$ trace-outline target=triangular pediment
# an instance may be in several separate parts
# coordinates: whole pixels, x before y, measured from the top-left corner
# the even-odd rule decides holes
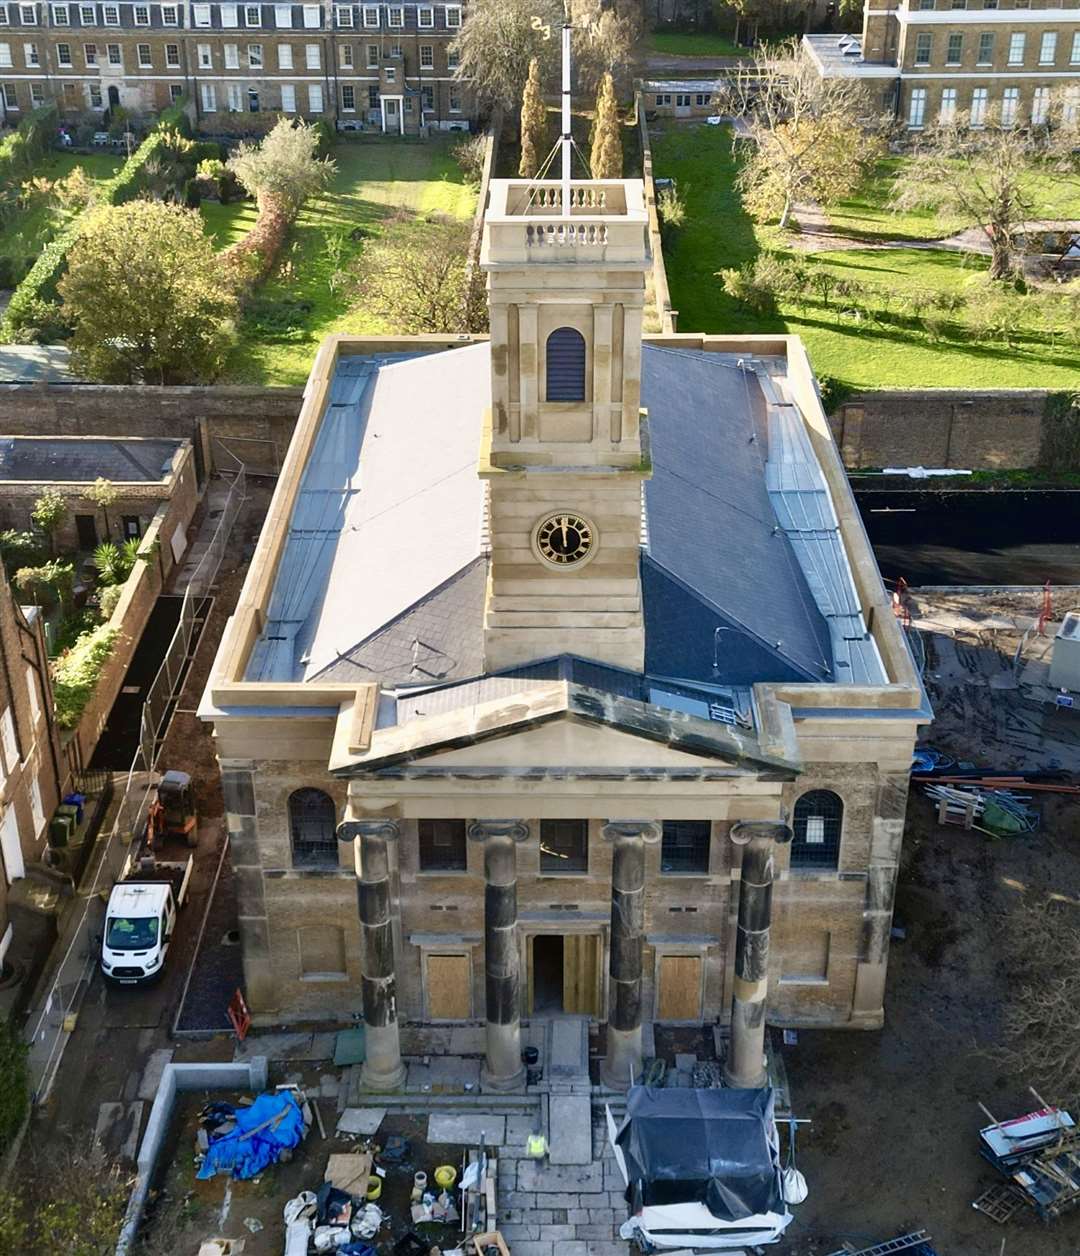
[[[330,769],[345,776],[385,772],[489,769],[497,774],[544,769],[618,775],[706,769],[795,776],[800,764],[769,747],[768,751],[754,734],[727,725],[564,681],[539,682],[518,693],[409,720],[403,724],[376,729],[363,755],[334,754]]]

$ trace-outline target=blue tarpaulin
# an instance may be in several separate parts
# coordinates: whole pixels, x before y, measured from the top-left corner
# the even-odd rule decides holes
[[[236,1124],[232,1131],[212,1141],[197,1175],[199,1179],[208,1179],[220,1172],[230,1173],[237,1180],[250,1179],[277,1161],[282,1150],[294,1148],[302,1141],[305,1131],[302,1113],[294,1095],[288,1091],[261,1093],[250,1106],[235,1108],[232,1114]]]

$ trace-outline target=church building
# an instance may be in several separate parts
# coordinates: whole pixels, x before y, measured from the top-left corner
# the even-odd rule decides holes
[[[329,338],[318,352],[291,447],[239,602],[224,635],[200,711],[216,732],[239,905],[246,996],[257,1024],[363,1017],[367,1032],[366,1085],[389,1090],[401,1084],[400,1025],[486,1023],[485,1088],[519,1086],[521,1023],[570,1013],[588,1018],[606,1037],[605,1080],[622,1085],[640,1065],[643,1026],[726,1023],[739,990],[735,944],[742,847],[730,834],[738,822],[768,822],[793,839],[776,846],[767,1016],[774,1025],[878,1028],[882,1023],[888,944],[914,737],[931,716],[900,625],[893,616],[798,338],[641,334],[649,244],[643,184],[639,180],[492,182],[482,248],[490,305],[490,337]]]

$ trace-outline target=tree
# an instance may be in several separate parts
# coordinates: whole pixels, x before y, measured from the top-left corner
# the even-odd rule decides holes
[[[541,83],[554,80],[560,57],[560,31],[565,19],[564,5],[557,0],[476,0],[467,7],[461,31],[451,47],[460,57],[455,77],[467,82],[482,104],[512,113],[520,102],[532,59],[538,60]],[[570,0],[574,80],[575,89],[592,92],[605,72],[613,73],[618,87],[627,87],[634,76],[636,56],[642,28],[640,7],[631,0],[623,0],[622,10],[604,6],[603,0]]]
[[[916,138],[912,156],[904,165],[893,186],[892,204],[895,209],[928,208],[959,215],[982,228],[990,247],[990,278],[1000,280],[1015,274],[1023,247],[1021,224],[1029,223],[1038,228],[1049,187],[1065,178],[1078,183],[1075,149],[1078,139],[1077,123],[1066,123],[1057,108],[1047,128],[1005,125],[999,110],[989,110],[984,125],[972,128],[969,114],[958,114],[954,119],[936,123]]]
[[[47,489],[34,502],[31,514],[32,521],[48,538],[50,553],[55,555],[55,534],[63,524],[68,514],[67,502],[61,493],[54,489]]]
[[[158,202],[136,201],[95,211],[71,249],[67,271],[59,286],[65,317],[73,328],[72,353],[78,368],[86,377],[108,383],[192,383],[213,379],[224,364],[237,307],[197,212]]]
[[[521,135],[521,156],[518,173],[525,178],[534,178],[538,172],[539,164],[547,154],[547,112],[540,80],[540,61],[534,56],[530,61],[527,79],[522,98],[520,127]]]
[[[354,267],[354,294],[367,311],[378,315],[396,334],[459,333],[486,330],[486,306],[478,272],[467,264],[471,231],[469,224],[441,216],[419,219],[403,211],[389,222],[382,235],[365,247]]]
[[[499,107],[511,114],[517,107],[533,61],[537,62],[541,82],[553,78],[559,50],[559,29],[563,20],[563,6],[555,0],[476,0],[466,9],[460,33],[451,45],[459,59],[456,77],[469,83],[478,100],[489,107]]]
[[[729,110],[743,120],[750,140],[736,182],[747,211],[760,222],[778,218],[781,229],[787,226],[793,206],[801,199],[827,205],[850,195],[860,184],[884,149],[880,136],[861,121],[864,101],[858,81],[843,77],[823,78],[793,39],[755,52],[750,66],[736,75],[729,90]]]
[[[323,135],[315,124],[307,124],[299,119],[282,118],[260,142],[241,141],[227,165],[246,190],[255,197],[261,211],[265,203],[271,203],[292,220],[306,199],[324,189],[337,169],[333,159],[318,157]]]
[[[119,491],[113,483],[104,477],[98,477],[92,485],[86,490],[86,497],[102,510],[104,518],[106,538],[110,533],[110,524],[108,510],[119,498]]]
[[[34,1152],[33,1147],[23,1153],[28,1162],[15,1182],[0,1193],[0,1252],[63,1252],[67,1256],[110,1256],[114,1252],[125,1212],[129,1183],[115,1163],[102,1163],[101,1157],[72,1147],[59,1149],[53,1144],[45,1151]]]
[[[613,79],[611,73],[606,73],[601,80],[596,106],[590,161],[592,177],[598,179],[617,179],[622,177],[622,139]]]

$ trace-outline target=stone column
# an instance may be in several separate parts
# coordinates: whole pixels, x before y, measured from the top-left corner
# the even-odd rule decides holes
[[[339,841],[353,840],[356,848],[358,903],[361,928],[361,981],[366,1053],[361,1073],[361,1088],[386,1093],[404,1086],[406,1072],[401,1057],[397,1014],[388,843],[398,838],[400,830],[396,820],[385,818],[362,820],[346,820],[338,829]]]
[[[609,976],[610,994],[606,1055],[601,1068],[602,1081],[611,1089],[627,1089],[633,1079],[640,1079],[642,1071],[642,1020],[641,999],[644,920],[645,844],[660,841],[661,829],[657,823],[649,821],[613,821],[603,827],[603,837],[613,843]]]
[[[740,821],[731,830],[731,841],[744,847],[741,871],[735,956],[735,972],[730,1043],[724,1069],[724,1081],[727,1086],[737,1088],[755,1088],[767,1084],[764,1047],[766,1002],[768,982],[769,941],[775,844],[790,842],[792,835],[790,828],[783,823],[764,821]]]
[[[481,820],[470,825],[469,838],[483,843],[485,883],[485,956],[486,1056],[480,1082],[484,1091],[505,1092],[520,1088],[525,1080],[521,1057],[520,1004],[520,970],[517,931],[517,898],[516,843],[528,839],[528,826],[520,820]]]

